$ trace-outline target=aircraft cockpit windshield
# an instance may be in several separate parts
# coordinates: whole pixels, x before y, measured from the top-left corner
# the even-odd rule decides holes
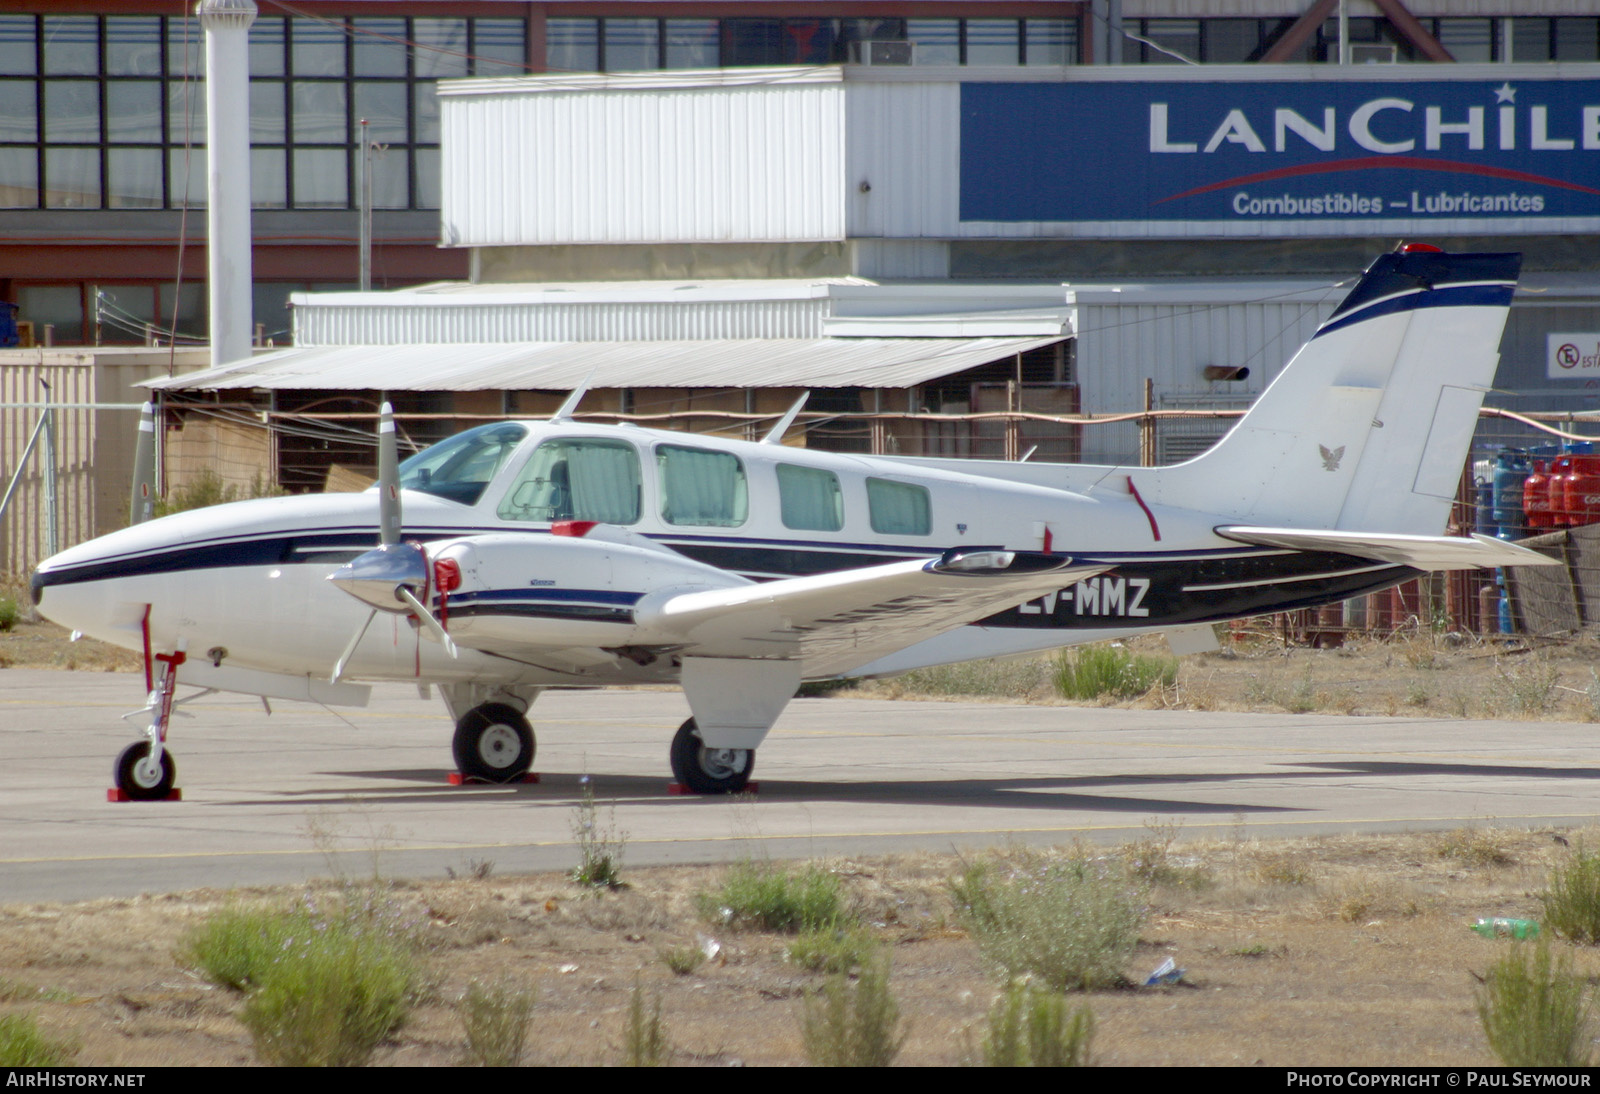
[[[399,465],[400,484],[403,488],[424,492],[466,505],[475,505],[489,483],[508,457],[528,435],[527,426],[509,422],[484,425],[453,436],[410,457]]]

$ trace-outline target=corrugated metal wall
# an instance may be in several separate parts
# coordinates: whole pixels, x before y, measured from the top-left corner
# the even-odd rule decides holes
[[[126,525],[138,416],[136,406],[147,394],[134,386],[140,380],[166,373],[167,351],[114,351],[97,361],[94,352],[46,351],[8,351],[0,355],[0,404],[31,404],[43,401],[41,379],[50,384],[52,403],[134,404],[124,409],[56,409],[54,416],[58,550]],[[47,523],[42,448],[35,448],[0,526],[0,574],[24,574],[47,555]],[[0,406],[0,496],[10,482],[42,412],[39,408]]]
[[[674,340],[822,337],[829,301],[825,297],[787,300],[686,302],[677,304],[628,302],[565,305],[544,303],[464,305],[448,304],[408,307],[319,304],[313,296],[294,301],[295,341],[298,346],[372,344]]]
[[[62,548],[91,537],[94,533],[93,412],[85,410],[56,410],[54,414],[58,547]],[[45,556],[47,532],[43,442],[41,438],[28,463],[0,527],[0,572],[23,574]],[[54,403],[94,402],[95,384],[91,365],[46,365],[0,367],[0,404],[40,402],[45,394],[39,380],[49,383]],[[38,408],[0,408],[0,494],[12,478],[43,411]]]
[[[1153,379],[1156,392],[1163,395],[1213,396],[1227,400],[1258,395],[1308,339],[1336,305],[1340,293],[1329,293],[1326,299],[1298,298],[1290,301],[1224,302],[1199,297],[1189,302],[1167,298],[1159,303],[1140,303],[1138,291],[1124,294],[1080,292],[1077,364],[1085,412],[1114,413],[1142,410],[1145,378]],[[1138,462],[1138,433],[1132,425],[1101,426],[1086,426],[1083,432],[1083,461],[1091,463]],[[1202,369],[1209,365],[1246,366],[1251,370],[1246,381],[1207,382]]]
[[[846,85],[848,224],[850,237],[947,238],[958,234],[960,164],[959,85],[955,83],[884,83],[854,82]]]
[[[520,81],[445,83],[440,90],[444,143],[453,153],[443,164],[443,239],[449,245],[840,240],[845,232],[843,85],[836,69],[821,76],[773,77],[770,82],[709,87],[675,87],[671,78],[614,82],[613,87],[564,90]]]

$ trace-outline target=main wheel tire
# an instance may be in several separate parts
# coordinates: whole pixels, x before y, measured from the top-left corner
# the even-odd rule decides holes
[[[512,706],[496,703],[484,703],[472,709],[459,720],[453,740],[453,753],[458,769],[466,777],[497,783],[517,781],[531,769],[535,753],[535,739],[528,720]]]
[[[705,745],[695,721],[692,717],[683,723],[674,736],[670,752],[671,769],[678,782],[696,794],[719,794],[738,793],[747,786],[754,766],[755,750],[710,748]]]
[[[151,746],[149,740],[131,744],[121,752],[114,766],[114,779],[116,787],[130,799],[145,801],[166,799],[175,785],[176,769],[170,750],[163,748],[158,766],[148,763]]]

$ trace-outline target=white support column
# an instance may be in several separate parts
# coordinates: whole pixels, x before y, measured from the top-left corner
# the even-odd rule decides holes
[[[248,32],[258,13],[254,0],[199,0],[196,7],[206,39],[208,206],[208,290],[211,361],[213,366],[248,357],[251,353],[252,293],[251,216],[248,81]]]

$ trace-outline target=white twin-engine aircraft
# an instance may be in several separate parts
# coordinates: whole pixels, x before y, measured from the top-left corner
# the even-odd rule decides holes
[[[1539,554],[1483,537],[1442,537],[1519,272],[1518,254],[1449,254],[1415,243],[1381,257],[1221,443],[1189,462],[1161,469],[829,454],[775,444],[788,420],[761,444],[570,420],[574,397],[551,421],[494,423],[464,432],[394,466],[393,420],[382,419],[379,485],[365,494],[300,496],[235,503],[154,520],[67,550],[42,563],[32,580],[41,613],[74,630],[145,652],[152,724],[117,760],[116,785],[129,798],[167,797],[175,776],[166,736],[174,685],[359,706],[375,680],[438,684],[455,724],[454,757],[463,775],[498,782],[522,777],[535,755],[527,711],[544,687],[672,683],[682,686],[693,714],[671,741],[670,764],[679,783],[700,794],[739,791],[750,778],[756,751],[803,680],[867,676],[1325,604],[1392,586],[1424,571],[1549,563]]]

